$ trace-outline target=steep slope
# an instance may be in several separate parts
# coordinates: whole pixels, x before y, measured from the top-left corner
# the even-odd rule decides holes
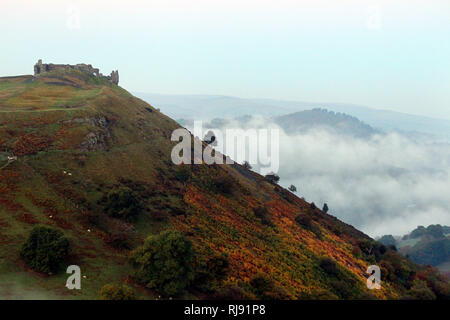
[[[210,258],[223,253],[227,253],[229,266],[225,279],[218,286],[205,290],[193,284],[181,298],[228,297],[239,292],[238,297],[257,298],[366,298],[369,291],[365,286],[367,265],[376,263],[389,267],[381,289],[369,293],[380,298],[397,298],[405,294],[417,270],[415,265],[351,227],[324,213],[287,191],[239,165],[174,165],[169,157],[174,144],[170,139],[171,134],[179,125],[146,103],[106,80],[74,70],[57,70],[38,77],[27,76],[0,78],[0,167],[0,298],[46,298],[89,299],[96,298],[101,287],[108,283],[128,283],[143,298],[155,298],[158,294],[135,282],[131,276],[134,270],[128,262],[130,251],[140,245],[147,236],[169,229],[178,229],[193,242],[196,255],[194,269]],[[66,263],[79,265],[84,276],[81,290],[67,290],[64,286],[68,275],[63,272],[54,275],[40,274],[31,270],[20,257],[20,250],[33,226],[39,224],[47,225],[63,231],[72,245],[72,251]],[[106,215],[105,198],[109,192],[122,187],[128,187],[138,194],[144,206],[136,219],[131,222]],[[265,274],[270,280],[270,290],[262,295],[253,280],[259,274]]]

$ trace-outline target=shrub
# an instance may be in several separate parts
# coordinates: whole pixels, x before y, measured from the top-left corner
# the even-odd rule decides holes
[[[295,221],[301,226],[306,229],[310,230],[313,224],[312,219],[309,215],[304,213],[300,213],[295,217]]]
[[[268,173],[270,174],[265,175],[265,177],[269,182],[274,183],[278,183],[280,179],[280,178],[277,174],[273,173]]]
[[[303,213],[301,213],[296,216],[295,220],[301,227],[314,233],[317,237],[321,238],[322,237],[322,233],[320,227],[312,221],[312,219],[310,215]]]
[[[333,291],[337,294],[343,299],[353,299],[354,295],[355,288],[353,283],[349,281],[348,280],[348,279],[344,280],[338,279],[335,279],[331,280],[331,285],[333,289]]]
[[[244,161],[243,163],[243,167],[248,170],[251,170],[252,168],[252,167],[248,161]]]
[[[127,286],[120,286],[112,284],[105,284],[101,289],[99,293],[99,299],[102,300],[136,300],[136,297],[133,290]]]
[[[258,207],[253,209],[253,211],[256,217],[258,217],[264,225],[272,226],[273,224],[272,218],[269,211],[266,207],[262,206],[263,207]]]
[[[192,173],[189,165],[182,164],[177,168],[174,175],[176,179],[182,183],[185,183],[191,179]]]
[[[226,194],[231,194],[233,190],[235,183],[234,179],[231,177],[227,175],[223,175],[216,177],[213,181],[214,185],[218,192],[220,192]]]
[[[136,280],[146,285],[147,287],[155,289],[162,294],[166,296],[172,296],[182,293],[192,281],[194,277],[194,273],[191,265],[194,257],[194,253],[191,241],[178,231],[168,230],[158,235],[154,235],[147,238],[144,244],[140,247],[132,254],[131,261],[133,265],[137,270],[135,274]]]
[[[251,279],[250,284],[254,290],[256,295],[261,299],[268,300],[283,300],[288,298],[288,294],[286,293],[284,289],[276,285],[273,280],[269,279],[266,275],[262,274],[257,274]]]
[[[36,271],[48,273],[59,271],[70,249],[70,244],[67,238],[66,239],[61,231],[42,226],[37,226],[32,229],[28,239],[22,247],[20,255],[29,266]]]
[[[293,192],[297,192],[297,188],[293,185],[291,184],[288,189],[289,191]]]
[[[109,192],[106,198],[106,205],[105,207],[107,214],[113,217],[125,219],[130,220],[136,217],[144,208],[144,207],[138,195],[128,187],[123,187],[123,186]]]
[[[340,272],[338,267],[335,261],[330,258],[322,258],[319,263],[319,265],[328,275],[337,277],[338,276]]]
[[[119,234],[115,234],[107,235],[105,242],[112,247],[120,250],[124,249],[126,250],[131,249],[132,245],[131,240],[128,234],[124,233],[117,233]]]
[[[228,271],[229,265],[229,259],[227,254],[222,253],[222,254],[213,256],[206,260],[199,262],[198,270],[195,276],[195,282],[194,284],[197,289],[203,292],[213,292],[220,284],[226,277]]]

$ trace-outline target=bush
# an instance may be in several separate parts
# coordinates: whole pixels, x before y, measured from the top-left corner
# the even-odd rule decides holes
[[[279,287],[275,284],[273,280],[269,279],[266,275],[262,274],[257,274],[251,279],[250,284],[254,290],[256,295],[261,299],[268,300],[284,300],[288,298],[288,295],[283,288]]]
[[[227,254],[222,253],[222,254],[213,256],[206,260],[199,262],[198,270],[195,277],[195,282],[194,284],[197,289],[203,292],[214,292],[224,279],[226,278],[229,266],[229,259]]]
[[[291,184],[288,189],[289,191],[293,192],[297,192],[297,188],[293,185]]]
[[[137,270],[135,274],[136,280],[157,291],[166,296],[172,296],[182,293],[192,281],[194,277],[194,273],[191,265],[194,257],[194,253],[191,241],[178,231],[169,230],[161,233],[161,234],[148,237],[143,245],[132,254],[131,261],[133,265]]]
[[[270,213],[266,207],[262,206],[263,207],[258,207],[253,209],[253,211],[256,217],[260,218],[262,223],[265,225],[272,226],[273,224],[272,218],[270,214]]]
[[[334,279],[330,281],[330,282],[334,292],[340,297],[343,299],[353,299],[354,297],[354,292],[355,290],[354,283],[348,281],[348,279],[344,280]]]
[[[106,200],[106,204],[105,209],[108,215],[113,217],[131,220],[137,216],[144,208],[138,195],[128,187],[119,187],[119,188],[108,193]]]
[[[280,178],[277,174],[273,173],[268,173],[270,174],[265,175],[265,177],[269,182],[274,183],[274,184],[279,182]]]
[[[248,161],[244,161],[243,163],[243,167],[248,170],[251,170],[252,168],[252,167]]]
[[[312,219],[309,215],[303,213],[299,213],[295,218],[295,220],[299,225],[308,230],[310,230],[313,224]]]
[[[126,286],[121,286],[110,284],[105,284],[101,289],[99,295],[99,299],[102,300],[136,300],[136,297],[133,290],[130,288]]]
[[[319,265],[328,275],[337,277],[340,273],[338,266],[335,261],[330,258],[322,258],[319,263]]]
[[[66,239],[61,231],[42,226],[37,226],[32,229],[28,239],[22,247],[20,255],[30,267],[36,271],[48,273],[53,272],[53,273],[59,271],[70,249],[70,244],[67,238]]]
[[[301,213],[296,216],[295,220],[301,227],[314,233],[317,237],[321,238],[322,237],[322,233],[320,227],[313,222],[311,216],[307,214],[303,213]]]
[[[107,235],[105,242],[112,247],[116,249],[122,250],[126,250],[131,249],[132,245],[131,240],[128,234],[124,233],[117,233],[119,234],[115,234]]]
[[[218,192],[220,192],[226,194],[231,194],[233,190],[235,183],[234,179],[231,177],[227,175],[223,175],[216,177],[213,181],[214,185]]]
[[[176,179],[182,183],[185,183],[189,181],[192,175],[192,173],[189,165],[182,164],[177,168],[174,175]]]

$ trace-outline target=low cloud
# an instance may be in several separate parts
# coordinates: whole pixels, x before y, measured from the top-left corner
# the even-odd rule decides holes
[[[280,129],[280,184],[286,187],[293,183],[297,188],[297,195],[321,207],[326,202],[330,208],[329,213],[373,236],[388,234],[401,235],[409,232],[419,225],[440,224],[450,225],[450,145],[418,141],[400,133],[378,134],[362,139],[336,133],[322,128],[295,135],[288,135]],[[276,125],[260,118],[245,121],[245,128],[272,127]],[[224,124],[221,129],[243,127],[242,122],[235,121]]]

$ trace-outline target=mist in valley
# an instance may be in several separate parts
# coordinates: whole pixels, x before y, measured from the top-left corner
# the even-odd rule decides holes
[[[326,202],[330,209],[329,213],[374,237],[386,234],[400,235],[408,233],[419,225],[439,224],[450,225],[450,143],[431,142],[430,138],[422,139],[418,137],[396,132],[372,134],[363,138],[352,135],[344,134],[330,128],[318,126],[299,133],[289,134],[271,120],[253,116],[239,121],[232,120],[211,122],[210,127],[224,131],[231,128],[278,128],[280,137],[279,152],[279,168],[280,184],[286,188],[292,184],[297,187],[297,195],[304,198],[309,202],[314,202],[320,209]],[[252,168],[259,173],[259,167],[256,163]]]

